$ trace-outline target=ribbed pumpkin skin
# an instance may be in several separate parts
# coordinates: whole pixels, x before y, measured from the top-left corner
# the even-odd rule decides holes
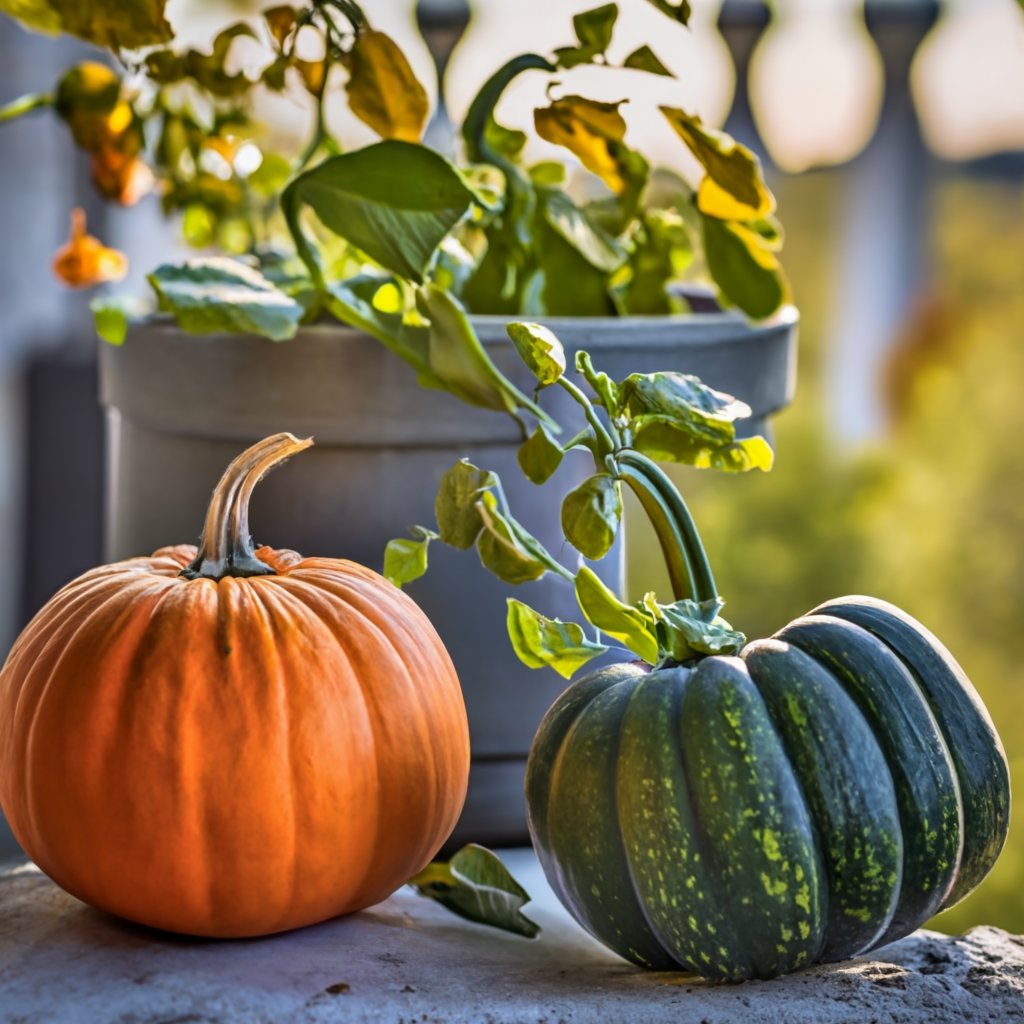
[[[890,604],[852,596],[829,603],[780,630],[775,638],[749,643],[739,658],[709,657],[690,667],[650,670],[636,663],[616,665],[585,676],[566,690],[542,721],[528,762],[526,788],[531,834],[549,883],[580,924],[617,953],[647,968],[688,970],[715,979],[769,978],[817,962],[852,957],[907,934],[972,889],[991,868],[1005,840],[1009,816],[1008,770],[1001,745],[978,695],[944,647],[918,623]]]
[[[453,828],[465,797],[469,764],[468,728],[459,683],[442,643],[417,605],[381,577],[354,563],[262,548],[256,552],[278,575],[190,580],[178,576],[197,551],[182,545],[88,572],[62,589],[25,628],[0,675],[0,800],[12,829],[29,856],[59,885],[90,904],[146,925],[202,936],[241,937],[287,930],[366,907],[382,900],[428,863]]]

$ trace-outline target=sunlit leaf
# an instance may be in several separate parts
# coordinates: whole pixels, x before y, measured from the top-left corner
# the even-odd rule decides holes
[[[710,441],[694,434],[690,428],[669,417],[653,415],[636,417],[630,424],[634,432],[633,447],[656,461],[670,461],[690,465],[696,468],[708,468],[726,472],[745,472],[755,469],[766,471],[772,469],[774,454],[768,443],[761,435],[723,443]]]
[[[759,160],[752,152],[725,133],[706,128],[698,116],[688,114],[680,109],[662,106],[661,110],[673,128],[707,172],[698,189],[698,207],[705,215],[726,220],[757,220],[770,215],[775,207],[774,198],[765,184]]]
[[[360,32],[345,59],[350,74],[346,90],[351,111],[384,138],[414,142],[420,140],[429,112],[429,102],[425,89],[416,77],[403,53],[396,43],[384,33],[367,28]]]
[[[642,603],[656,618],[659,641],[662,651],[675,661],[683,662],[700,655],[737,655],[747,641],[744,634],[733,629],[729,623],[718,615],[722,601],[698,603],[687,598],[668,605],[657,604],[653,594],[647,594]]]
[[[124,343],[131,320],[140,318],[150,311],[147,304],[135,297],[123,296],[99,296],[91,300],[90,309],[94,317],[94,323],[97,334],[103,341],[118,346]]]
[[[111,49],[133,49],[168,42],[173,36],[173,30],[164,16],[165,0],[120,0],[116,4],[103,0],[46,0],[45,4],[36,0],[0,0],[0,11],[13,16],[35,30],[50,32],[62,31],[99,46]]]
[[[594,49],[598,53],[604,53],[611,42],[614,27],[619,11],[616,3],[608,3],[593,9],[576,14],[573,18],[574,29],[581,46]]]
[[[543,388],[555,383],[564,373],[567,365],[564,349],[560,341],[549,328],[537,323],[516,321],[508,324],[506,330],[520,357],[536,378],[539,386]]]
[[[543,424],[538,424],[534,431],[520,447],[517,453],[517,461],[525,476],[534,484],[541,485],[551,477],[562,461],[563,455],[561,446],[554,441]]]
[[[578,603],[584,615],[592,625],[622,642],[643,660],[655,665],[659,657],[659,648],[655,631],[656,623],[649,611],[622,603],[591,569],[583,565],[577,573],[575,588]]]
[[[441,541],[464,551],[474,545],[483,525],[482,517],[477,506],[483,494],[496,485],[498,479],[492,472],[481,470],[463,458],[443,475],[435,501],[435,514]]]
[[[526,666],[535,669],[550,667],[568,680],[582,665],[608,650],[606,646],[587,639],[581,626],[546,617],[519,601],[508,598],[507,630],[515,653]]]
[[[613,272],[626,260],[626,251],[615,239],[590,220],[585,211],[578,206],[567,193],[558,189],[545,189],[541,196],[544,215],[549,225],[594,267],[607,273]]]
[[[620,482],[605,472],[591,476],[566,496],[561,507],[561,523],[564,534],[571,544],[586,557],[592,560],[602,559],[613,545],[621,522],[623,508]]]
[[[717,444],[732,442],[735,435],[733,424],[736,419],[749,417],[752,411],[747,404],[729,395],[711,388],[694,376],[671,371],[664,371],[648,374],[632,374],[620,384],[621,407],[634,421],[646,417],[658,417],[697,438]]]
[[[531,551],[530,547],[539,546],[539,542],[532,538],[533,544],[524,543],[524,532],[521,526],[502,512],[493,493],[485,490],[476,505],[483,527],[476,541],[477,552],[483,565],[495,575],[507,583],[520,584],[540,578],[547,570],[546,564]]]
[[[421,577],[428,569],[428,550],[430,542],[438,538],[438,534],[423,527],[415,527],[416,538],[398,538],[388,541],[385,550],[383,572],[384,577],[399,588]]]
[[[469,920],[531,938],[540,933],[540,927],[520,912],[522,907],[531,897],[517,882],[494,853],[474,843],[460,849],[448,862],[434,862],[408,881],[421,895],[435,900],[453,912]]]
[[[691,5],[689,0],[648,0],[652,5],[675,21],[683,25],[687,25],[691,16]]]
[[[95,237],[87,234],[85,212],[77,207],[71,214],[71,228],[68,242],[57,251],[52,262],[52,269],[56,277],[66,286],[74,288],[92,287],[103,283],[121,280],[127,275],[128,261],[124,254],[117,250],[105,246]]]
[[[239,332],[261,335],[276,341],[286,340],[294,335],[303,315],[303,307],[254,269],[233,259],[215,257],[190,260],[178,265],[164,264],[147,277],[156,293],[159,310],[173,314],[180,328],[192,333]]]
[[[763,319],[775,312],[787,299],[789,292],[787,280],[771,245],[758,234],[738,223],[726,222],[713,217],[702,217],[704,249],[708,269],[726,304],[735,306],[754,319]]]
[[[536,129],[541,138],[566,148],[576,155],[587,169],[601,178],[612,191],[618,194],[625,192],[647,173],[647,164],[623,142],[627,125],[618,109],[622,102],[610,103],[593,101],[573,95],[554,100],[549,107],[535,110],[534,119]]]
[[[642,45],[626,57],[622,67],[638,70],[657,75],[675,77],[673,72],[664,65],[648,45]]]
[[[440,155],[418,144],[396,140],[389,140],[329,159],[296,178],[282,195],[282,204],[293,233],[301,232],[297,216],[302,205],[311,208],[325,227],[358,248],[389,270],[419,283],[439,243],[472,206],[473,195],[456,169]],[[310,262],[309,243],[296,236],[300,253]]]

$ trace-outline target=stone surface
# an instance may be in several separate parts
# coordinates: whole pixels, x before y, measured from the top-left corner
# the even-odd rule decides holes
[[[536,899],[526,910],[543,926],[541,938],[529,941],[468,924],[406,888],[370,911],[285,935],[250,941],[212,942],[176,937],[129,924],[97,912],[62,892],[33,866],[18,861],[0,868],[0,1020],[7,1024],[161,1024],[371,1022],[375,1024],[582,1024],[586,1022],[720,1024],[917,1024],[1024,1021],[1024,939],[984,926],[958,938],[923,931],[864,958],[841,965],[812,969],[779,980],[715,986],[685,975],[649,973],[627,965],[584,934],[556,904],[529,850],[504,851],[505,861]]]

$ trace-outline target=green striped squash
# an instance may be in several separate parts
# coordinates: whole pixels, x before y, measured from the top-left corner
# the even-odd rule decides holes
[[[583,927],[618,954],[646,968],[685,970],[718,979],[770,978],[817,962],[842,960],[904,936],[973,889],[992,866],[1005,840],[1009,815],[1008,769],[1001,744],[984,706],[959,666],[934,635],[899,609],[871,598],[849,597],[827,602],[767,639],[750,642],[737,657],[707,657],[693,665],[651,669],[638,663],[619,664],[590,673],[569,687],[547,713],[531,749],[526,784],[531,836],[548,879],[561,901]]]

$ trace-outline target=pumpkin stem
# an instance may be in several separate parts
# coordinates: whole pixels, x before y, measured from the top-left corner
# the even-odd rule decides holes
[[[311,438],[301,440],[288,433],[280,433],[266,438],[246,450],[232,461],[214,490],[208,510],[201,541],[196,557],[179,575],[190,579],[201,578],[216,580],[229,576],[240,577],[274,574],[274,569],[256,557],[249,527],[249,504],[254,488],[264,475],[291,456],[311,446],[313,442]]]
[[[710,602],[709,608],[720,601],[710,563],[692,515],[677,488],[659,466],[641,453],[629,449],[619,450],[615,457],[621,477],[638,497],[656,532],[668,570],[675,600],[690,598],[699,603]]]

